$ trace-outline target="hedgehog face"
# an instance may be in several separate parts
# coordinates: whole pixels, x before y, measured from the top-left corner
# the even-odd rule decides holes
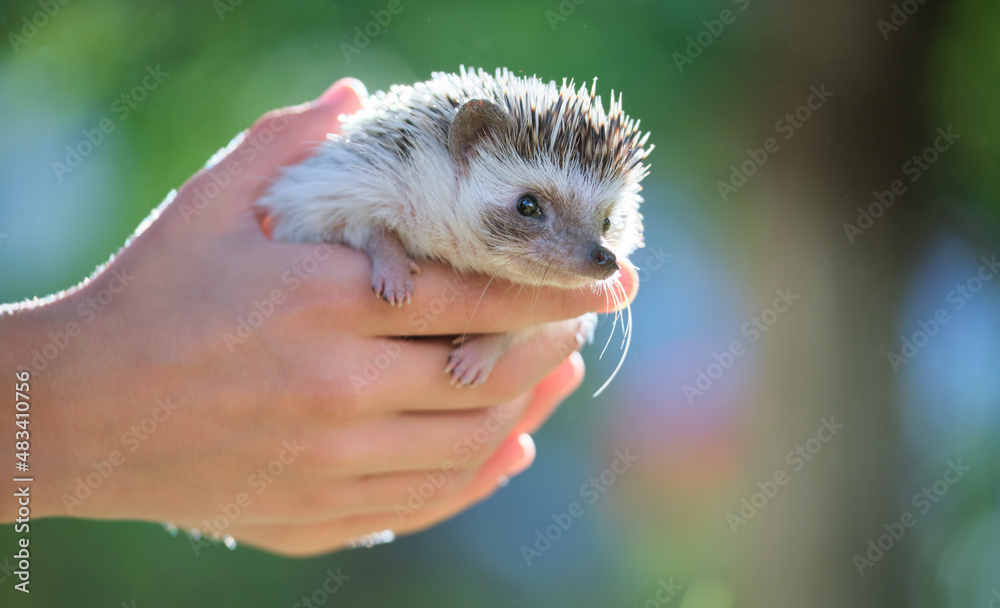
[[[480,244],[480,259],[488,260],[493,274],[518,283],[576,288],[609,278],[617,272],[620,263],[641,241],[641,221],[637,211],[638,198],[625,183],[595,179],[579,166],[560,167],[547,161],[528,162],[516,157],[485,155],[469,163],[462,196],[467,199],[466,209],[478,209],[476,237]]]
[[[494,99],[472,99],[459,106],[448,132],[448,151],[458,167],[461,207],[469,215],[479,246],[476,256],[495,275],[520,283],[574,288],[610,278],[619,268],[619,261],[642,244],[639,183],[648,171],[641,163],[647,152],[637,124],[621,114],[620,101],[605,115],[600,99],[564,86],[562,90],[534,83],[522,92],[516,83],[507,82]]]

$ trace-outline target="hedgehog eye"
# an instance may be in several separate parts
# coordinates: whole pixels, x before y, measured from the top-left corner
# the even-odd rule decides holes
[[[603,233],[607,233],[611,227],[611,222],[610,218],[605,218],[603,221],[602,228]]]
[[[525,194],[520,199],[517,205],[517,209],[520,214],[527,217],[538,217],[541,212],[540,206],[539,206],[535,197],[529,194]]]

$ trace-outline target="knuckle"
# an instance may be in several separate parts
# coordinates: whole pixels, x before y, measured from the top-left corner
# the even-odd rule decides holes
[[[371,409],[364,394],[348,388],[347,390],[338,390],[336,398],[331,399],[331,395],[327,394],[325,399],[321,397],[317,399],[320,408],[318,413],[324,421],[334,424],[341,424],[353,421],[361,418]]]
[[[432,499],[433,504],[440,504],[449,501],[460,493],[468,484],[471,481],[474,471],[458,470],[447,477]]]
[[[503,355],[484,384],[475,390],[482,391],[481,399],[489,404],[507,403],[516,399],[532,389],[533,370],[548,366],[547,362],[522,348],[516,347]],[[503,359],[515,359],[519,362],[515,365],[511,365]]]
[[[531,387],[526,385],[528,380],[522,377],[522,373],[515,377],[510,374],[496,373],[500,370],[495,370],[481,387],[477,387],[477,390],[482,390],[486,395],[486,399],[491,403],[505,403],[515,399]]]
[[[496,436],[491,435],[483,439],[482,443],[477,444],[477,448],[473,450],[473,454],[465,464],[472,467],[478,468],[487,462],[494,453],[504,437],[502,433],[495,433]]]
[[[362,391],[353,390],[348,382],[346,386],[342,378],[324,379],[317,373],[300,381],[300,400],[309,419],[323,423],[341,423],[360,418],[367,408],[366,400]]]
[[[333,436],[328,436],[317,446],[315,466],[326,472],[349,471],[354,470],[367,461],[368,451],[347,433],[340,433]]]
[[[328,327],[356,328],[365,321],[371,310],[371,290],[346,284],[344,280],[331,281],[324,276],[324,272],[316,266],[312,273],[308,272],[312,266],[303,269],[302,273],[290,272],[286,273],[287,282],[294,291],[289,298],[290,308],[296,319],[314,328],[318,323]],[[344,251],[337,248],[334,252],[338,257],[337,262],[329,261],[322,264],[342,264]],[[320,253],[328,255],[328,249]]]
[[[318,519],[328,516],[332,507],[340,506],[335,497],[327,488],[317,488],[309,490],[304,490],[288,495],[284,512],[279,514],[285,518],[292,518],[298,520],[307,519]]]
[[[355,484],[341,484],[333,485],[326,484],[315,491],[308,505],[303,505],[303,509],[307,510],[309,518],[327,519],[334,513],[353,510],[364,505],[364,497]]]

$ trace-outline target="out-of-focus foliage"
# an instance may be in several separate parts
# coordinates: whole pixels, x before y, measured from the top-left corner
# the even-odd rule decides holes
[[[929,110],[954,126],[957,132],[970,134],[960,152],[961,158],[952,164],[956,183],[961,184],[969,189],[968,194],[987,204],[993,213],[1000,211],[998,204],[1000,200],[1000,151],[995,143],[1000,140],[1000,114],[997,110],[997,103],[1000,98],[1000,79],[990,77],[989,73],[1000,69],[1000,43],[992,27],[1000,17],[1000,6],[994,3],[963,2],[956,3],[941,37],[932,49],[933,67],[930,80],[933,89],[940,92],[940,105],[935,104]]]

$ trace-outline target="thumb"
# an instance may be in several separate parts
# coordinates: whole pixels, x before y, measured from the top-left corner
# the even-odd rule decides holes
[[[184,183],[173,204],[186,224],[200,223],[215,230],[227,231],[235,228],[260,230],[252,203],[279,177],[282,168],[302,161],[312,154],[316,147],[331,133],[340,133],[341,115],[349,115],[360,109],[367,94],[364,85],[356,79],[346,78],[336,82],[316,100],[297,106],[274,110],[265,114],[248,130],[242,133],[209,161],[209,166]]]

